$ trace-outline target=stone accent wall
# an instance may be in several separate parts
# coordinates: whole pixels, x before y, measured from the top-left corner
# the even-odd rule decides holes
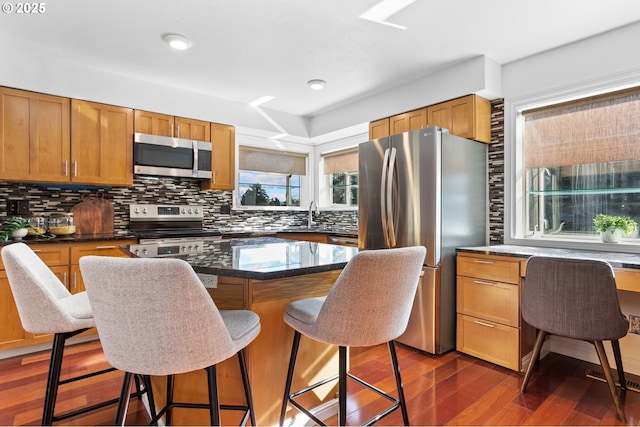
[[[499,99],[491,102],[491,141],[488,152],[489,157],[488,166],[489,194],[489,245],[502,244],[504,240],[504,99]]]
[[[204,206],[205,215],[204,228],[234,228],[270,226],[275,227],[302,226],[307,224],[308,211],[279,211],[233,210],[228,214],[221,213],[222,206],[232,206],[232,191],[201,191],[198,181],[189,179],[135,177],[133,187],[115,187],[102,190],[105,198],[114,204],[114,230],[125,231],[129,224],[129,215],[128,208],[130,204],[195,204]],[[0,218],[6,215],[6,199],[24,199],[29,201],[31,212],[38,213],[67,212],[76,204],[82,201],[83,196],[95,196],[97,190],[71,186],[62,188],[51,185],[20,184],[0,182]],[[348,228],[357,227],[357,210],[350,211],[322,211],[314,220],[319,226],[332,226]]]

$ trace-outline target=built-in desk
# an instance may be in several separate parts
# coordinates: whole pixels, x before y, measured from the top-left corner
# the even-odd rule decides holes
[[[358,252],[357,248],[329,244],[264,237],[264,238],[234,239],[205,242],[202,253],[174,257],[186,260],[203,279],[218,309],[248,309],[257,313],[261,320],[261,333],[247,348],[248,369],[252,387],[258,425],[277,425],[294,331],[283,322],[283,315],[290,301],[326,295],[348,261]],[[317,375],[329,377],[337,372],[337,348],[302,338],[298,357],[298,368],[292,389],[301,389],[313,383]],[[244,400],[237,357],[217,365],[221,403],[242,404]],[[176,376],[174,400],[207,402],[206,374],[202,371]],[[171,422],[176,425],[205,425],[210,421],[207,411],[191,410],[176,408]],[[304,406],[316,407],[335,398],[336,386],[329,385],[305,396]],[[153,378],[154,394],[159,407],[164,404],[165,378]],[[222,411],[222,425],[237,425],[239,421],[233,412]]]
[[[526,365],[535,340],[535,330],[522,320],[520,310],[523,279],[526,274],[526,262],[533,255],[569,258],[605,260],[614,268],[618,290],[640,293],[640,256],[634,254],[508,245],[496,245],[494,246],[468,247],[457,248],[457,326],[456,349],[460,351],[514,370],[522,370]],[[585,360],[593,361],[592,349],[585,350],[572,343],[569,347],[555,351]],[[628,339],[623,345],[633,345],[635,336]]]

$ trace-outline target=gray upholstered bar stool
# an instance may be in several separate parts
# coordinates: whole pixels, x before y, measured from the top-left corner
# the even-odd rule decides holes
[[[540,351],[546,337],[551,334],[590,342],[594,345],[610,390],[618,416],[622,422],[626,422],[625,414],[616,391],[616,387],[603,344],[606,339],[611,341],[621,388],[626,389],[622,360],[618,340],[627,334],[629,323],[621,311],[617,293],[614,272],[611,266],[603,261],[559,258],[536,256],[527,261],[522,306],[522,315],[524,320],[538,330],[537,340],[520,391],[525,392],[532,373],[540,355]]]
[[[80,259],[80,266],[106,359],[115,367],[126,372],[115,424],[122,425],[125,420],[132,374],[167,376],[167,397],[165,407],[157,413],[152,422],[166,414],[165,424],[170,424],[172,407],[209,409],[211,425],[220,425],[220,408],[244,411],[243,425],[250,416],[252,424],[256,424],[245,354],[245,349],[260,333],[260,320],[257,314],[246,310],[218,310],[204,286],[189,264],[179,259],[135,259],[87,256]],[[237,354],[247,405],[220,405],[218,399],[216,364]],[[173,402],[173,375],[195,371],[204,368],[207,372],[209,404]]]
[[[58,278],[30,247],[23,243],[14,243],[2,248],[1,255],[23,328],[29,332],[39,334],[54,334],[43,409],[42,424],[47,425],[99,408],[115,403],[119,399],[112,399],[55,416],[55,406],[59,386],[115,370],[111,368],[75,377],[60,380],[63,356],[66,340],[95,326],[93,315],[86,293],[82,292],[71,294]]]
[[[295,330],[279,425],[284,425],[288,403],[304,413],[320,426],[324,422],[298,403],[294,398],[338,378],[338,416],[340,425],[346,425],[347,379],[350,378],[392,402],[392,406],[370,419],[365,425],[371,424],[400,407],[405,425],[409,422],[394,340],[404,332],[407,326],[427,249],[421,246],[404,248],[361,251],[354,256],[343,270],[329,293],[326,297],[305,299],[290,303],[284,315],[284,321]],[[339,371],[338,375],[314,384],[302,390],[291,393],[291,387],[301,334],[314,340],[339,346]],[[397,399],[347,372],[347,348],[373,346],[387,342],[398,394]]]

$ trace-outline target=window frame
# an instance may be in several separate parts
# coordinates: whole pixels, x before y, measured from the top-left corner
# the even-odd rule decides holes
[[[505,108],[507,123],[505,131],[505,201],[504,244],[514,245],[562,248],[588,250],[599,250],[613,252],[640,253],[640,240],[637,244],[626,241],[619,243],[603,243],[596,237],[579,236],[567,237],[554,237],[546,236],[542,238],[526,237],[525,211],[526,205],[526,189],[525,172],[523,162],[523,132],[524,122],[522,111],[529,110],[578,99],[640,86],[640,73],[585,82],[569,87],[553,89],[510,99],[505,99]]]

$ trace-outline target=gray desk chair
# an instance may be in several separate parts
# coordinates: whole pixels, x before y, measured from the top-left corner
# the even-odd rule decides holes
[[[626,422],[626,417],[616,390],[613,377],[603,345],[604,340],[611,340],[621,388],[626,390],[626,385],[618,340],[627,334],[629,323],[620,308],[613,269],[606,261],[567,259],[537,256],[529,259],[527,264],[522,305],[522,315],[524,320],[538,330],[537,340],[521,388],[524,394],[533,370],[538,361],[541,348],[546,337],[550,334],[586,341],[593,343],[602,366],[617,413],[622,422]]]
[[[55,416],[55,406],[59,386],[115,370],[111,368],[76,377],[60,380],[62,363],[66,340],[95,326],[93,315],[86,293],[80,292],[72,295],[58,278],[30,247],[23,243],[14,243],[2,248],[1,255],[23,328],[30,333],[41,334],[54,334],[47,381],[42,420],[42,425],[52,425],[53,421],[58,421],[115,403],[119,399],[114,399],[85,407]],[[135,384],[139,386],[138,377]]]
[[[250,416],[252,424],[256,424],[244,348],[255,339],[260,331],[260,320],[257,314],[246,310],[219,311],[198,277],[189,264],[180,259],[136,259],[88,256],[80,258],[80,266],[106,359],[115,367],[126,372],[115,425],[123,425],[126,415],[132,374],[167,376],[167,392],[166,405],[152,419],[153,424],[166,413],[165,424],[170,425],[172,407],[209,409],[211,425],[220,425],[220,409],[240,410],[244,412],[243,425]],[[246,401],[246,405],[220,405],[218,399],[216,364],[237,354],[239,361]],[[209,399],[208,404],[173,402],[173,375],[195,371],[204,368],[207,372]]]
[[[362,251],[355,255],[341,273],[327,297],[305,299],[290,303],[284,315],[285,322],[294,329],[294,337],[280,417],[280,426],[284,423],[289,402],[319,425],[326,425],[308,410],[296,402],[295,398],[319,386],[338,379],[339,425],[346,425],[347,378],[350,378],[392,402],[392,406],[370,419],[365,425],[371,424],[400,407],[405,425],[409,422],[394,340],[404,332],[407,326],[427,249],[421,246],[405,248]],[[339,346],[339,374],[291,394],[291,387],[301,334],[317,341]],[[397,389],[397,399],[347,372],[347,347],[360,347],[377,345],[387,342]]]

